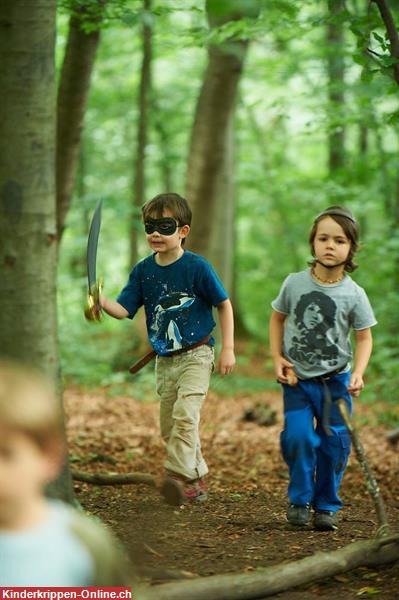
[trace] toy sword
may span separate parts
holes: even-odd
[[[84,312],[86,319],[90,321],[98,322],[102,320],[102,310],[100,304],[100,295],[102,288],[102,281],[96,279],[96,265],[98,241],[101,224],[101,216],[102,200],[99,200],[92,219],[89,232],[87,247],[87,263],[88,285],[88,297]]]

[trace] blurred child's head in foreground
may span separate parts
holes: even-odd
[[[0,428],[13,432],[24,434],[41,449],[45,451],[48,447],[61,442],[62,436],[62,421],[60,405],[52,387],[44,377],[31,368],[11,362],[0,360]]]
[[[30,502],[41,497],[46,484],[57,477],[62,463],[63,451],[63,442],[60,404],[52,388],[45,378],[30,368],[10,362],[0,361],[0,524],[5,522],[6,515],[19,509],[26,509]]]

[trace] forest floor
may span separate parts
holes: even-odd
[[[156,489],[143,484],[111,486],[101,486],[75,482],[76,496],[85,510],[109,525],[125,545],[139,572],[154,583],[184,577],[253,571],[258,568],[307,557],[319,551],[333,551],[354,541],[364,540],[376,534],[378,523],[362,472],[352,453],[341,490],[341,496],[345,504],[337,532],[317,532],[310,527],[299,530],[289,525],[285,520],[287,479],[287,469],[280,455],[279,434],[282,428],[281,394],[276,390],[245,394],[241,393],[226,397],[210,392],[203,409],[201,434],[204,454],[210,470],[207,480],[210,490],[208,502],[177,508],[166,505]],[[106,390],[88,391],[68,387],[65,396],[69,445],[74,468],[91,472],[145,472],[161,479],[165,449],[159,435],[158,402],[138,400],[127,396],[110,397]],[[381,568],[363,568],[274,595],[280,600],[349,599],[372,596],[389,600],[399,598],[399,562]],[[389,521],[393,530],[399,531],[399,448],[388,444],[385,439],[386,429],[375,424],[377,407],[364,406],[358,398],[356,402],[356,418],[368,422],[359,428],[361,439],[385,500]],[[260,401],[276,411],[276,424],[263,426],[243,420],[243,413]],[[258,357],[251,365],[259,378],[262,357]],[[385,407],[379,402],[378,411]]]

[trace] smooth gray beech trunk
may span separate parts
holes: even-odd
[[[210,47],[208,51],[209,59],[197,104],[189,154],[186,182],[186,196],[193,209],[193,225],[188,242],[190,249],[208,257],[210,247],[212,230],[216,213],[216,203],[223,203],[225,199],[219,195],[221,185],[220,180],[226,172],[226,151],[227,131],[234,112],[236,95],[245,53],[245,45],[237,42],[237,52],[231,53],[215,46]]]
[[[0,118],[0,257],[1,273],[0,296],[0,355],[36,366],[55,382],[59,383],[59,366],[56,317],[56,267],[57,253],[56,230],[55,191],[55,72],[54,56],[56,0],[43,0],[39,3],[20,0],[3,0],[0,4],[0,87],[2,95]],[[68,470],[56,485],[56,495],[70,500],[73,494]]]

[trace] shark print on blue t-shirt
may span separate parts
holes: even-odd
[[[167,293],[160,297],[159,301],[154,310],[153,321],[150,327],[150,337],[156,336],[158,342],[158,346],[161,350],[162,338],[164,341],[163,351],[174,351],[183,348],[183,338],[180,332],[179,327],[176,321],[177,315],[182,316],[182,313],[190,307],[196,298],[183,292],[173,292],[167,295]]]

